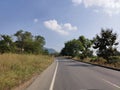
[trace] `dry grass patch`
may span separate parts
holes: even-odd
[[[10,90],[14,87],[19,85],[24,82],[30,79],[33,75],[38,74],[48,67],[53,61],[53,57],[42,55],[26,55],[10,54],[2,54],[4,55],[0,55],[0,90]]]

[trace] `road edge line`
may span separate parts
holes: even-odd
[[[103,65],[93,63],[82,61],[77,60],[73,59],[71,59],[77,62],[80,62],[93,65],[95,66],[102,67],[107,69],[116,71],[120,71],[120,69],[118,68],[111,67]]]
[[[52,80],[49,90],[53,90],[54,85],[57,72],[58,66],[58,61],[56,60],[57,63],[56,66]]]
[[[120,89],[120,86],[117,85],[107,80],[103,79],[102,80],[110,84],[115,87]]]

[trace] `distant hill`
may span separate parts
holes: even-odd
[[[46,48],[44,49],[48,50],[49,54],[53,54],[58,52],[54,49],[50,48]]]

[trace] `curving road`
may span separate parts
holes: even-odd
[[[57,58],[54,63],[39,76],[27,89],[28,90],[120,90],[120,73],[119,71],[115,71],[110,69],[108,69],[101,67],[88,64],[79,62],[69,59]]]

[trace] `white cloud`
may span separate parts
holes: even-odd
[[[74,5],[78,5],[82,3],[82,0],[72,0],[72,1]]]
[[[63,29],[72,31],[73,30],[77,30],[77,27],[75,26],[73,26],[69,23],[67,23],[63,25]]]
[[[84,4],[84,5],[86,8],[91,7],[97,8],[100,12],[101,10],[111,16],[111,15],[115,14],[119,14],[120,12],[120,0],[81,0],[81,3],[80,0],[72,0],[73,4],[80,5],[80,4]],[[73,2],[74,1],[76,2]],[[99,8],[101,9],[98,9]]]
[[[38,19],[36,17],[33,21],[35,22],[33,23],[37,23],[38,21]]]
[[[56,32],[62,35],[68,35],[69,33],[69,31],[73,31],[77,30],[77,27],[75,26],[73,26],[69,23],[61,24],[57,24],[59,23],[55,20],[48,20],[50,21],[45,21],[44,23],[45,27],[46,27],[51,30]]]

